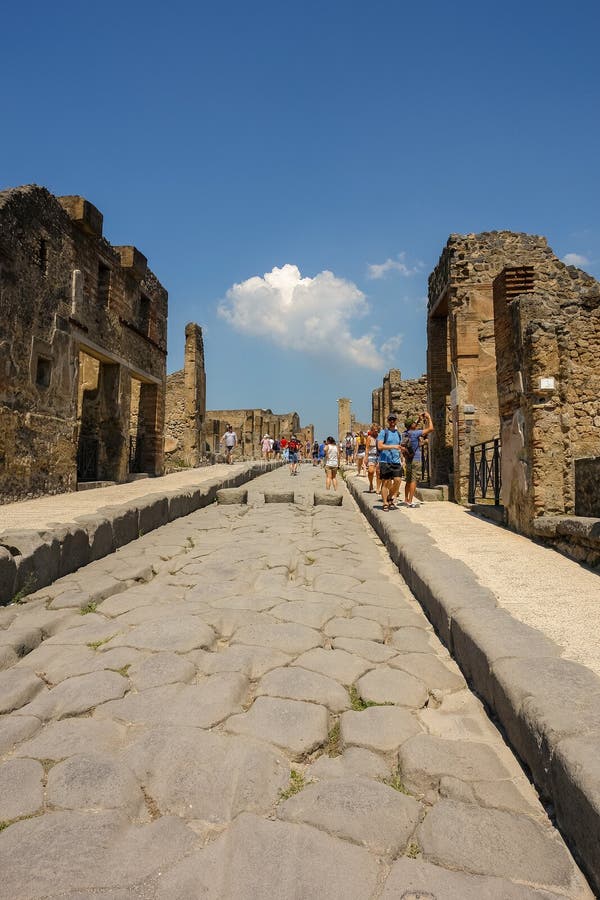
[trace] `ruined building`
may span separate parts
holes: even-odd
[[[199,465],[207,456],[206,431],[206,380],[202,329],[196,323],[187,323],[185,331],[184,369],[167,376],[166,393],[165,438],[165,458],[167,464],[194,467]]]
[[[218,455],[222,450],[220,442],[228,424],[231,424],[238,437],[238,445],[233,458],[259,459],[261,455],[260,443],[265,433],[277,440],[295,433],[302,443],[314,441],[312,425],[302,427],[297,412],[277,414],[268,409],[237,409],[233,410],[213,410],[207,412],[206,425],[207,451]]]
[[[44,188],[32,185],[0,192],[0,502],[75,489],[78,481],[125,481],[131,472],[161,473],[163,469],[163,437],[167,317],[167,292],[148,268],[145,256],[133,246],[112,246],[102,237],[103,215],[90,203],[80,196],[55,197]]]
[[[408,414],[420,414],[427,406],[427,379],[426,374],[417,379],[402,380],[401,373],[399,369],[391,369],[384,377],[382,386],[372,391],[372,421],[377,424],[384,425],[388,415],[394,410],[400,417],[400,423],[403,427],[403,421]]]
[[[431,439],[434,484],[450,480],[457,500],[466,503],[470,445],[500,437],[501,443],[502,498],[509,525],[524,533],[550,537],[558,545],[580,539],[579,558],[600,559],[598,535],[594,533],[594,517],[600,517],[600,285],[593,277],[558,260],[543,237],[505,232],[451,236],[429,281],[428,334],[428,380],[432,415],[436,429]],[[556,524],[565,515],[590,518],[589,527],[581,522]]]

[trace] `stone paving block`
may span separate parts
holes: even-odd
[[[421,727],[416,718],[406,710],[397,707],[380,706],[367,708],[363,711],[350,711],[343,713],[340,719],[340,736],[343,747],[359,746],[377,752],[395,752],[408,739],[421,732]]]
[[[0,644],[0,671],[7,669],[14,665],[18,662],[19,658],[16,651],[13,646],[6,644],[4,645]]]
[[[127,628],[115,621],[107,620],[102,616],[92,613],[81,618],[82,625],[62,630],[46,640],[44,644],[49,647],[60,646],[84,646],[95,644],[102,646]]]
[[[224,488],[216,491],[216,497],[217,503],[221,505],[243,505],[247,504],[248,496],[248,490],[245,488]]]
[[[321,574],[316,577],[313,582],[313,589],[326,594],[345,596],[355,587],[361,583],[360,580],[348,575],[342,574],[335,574]]]
[[[81,610],[90,605],[93,601],[91,594],[78,588],[74,588],[71,590],[67,590],[55,597],[50,604],[50,609],[56,610],[65,609],[70,609]]]
[[[152,725],[179,725],[184,721],[189,727],[210,728],[241,709],[245,699],[248,685],[247,679],[238,673],[223,673],[210,676],[197,685],[167,685],[148,689],[138,694],[130,694],[124,699],[106,703],[96,709],[94,715],[100,719],[114,719],[126,724]]]
[[[464,782],[506,780],[512,776],[490,745],[473,741],[457,741],[447,740],[424,734],[419,734],[405,742],[400,750],[400,766],[404,783],[411,790],[423,794],[432,789],[438,789],[440,777],[449,776]]]
[[[196,616],[181,616],[173,621],[167,621],[149,622],[132,628],[126,632],[117,636],[108,642],[106,649],[122,646],[159,651],[187,652],[194,649],[204,648],[212,646],[216,638],[214,630]]]
[[[39,811],[43,805],[44,799],[43,781],[44,769],[39,762],[29,759],[14,759],[0,764],[0,821],[4,822],[21,817],[32,815]]]
[[[105,670],[85,675],[69,678],[47,691],[38,695],[34,700],[16,712],[16,714],[33,715],[43,720],[60,719],[69,716],[79,715],[107,701],[122,697],[129,688],[128,680],[115,672]]]
[[[528,882],[544,888],[569,891],[579,880],[580,876],[566,848],[554,830],[548,825],[542,825],[532,818],[500,810],[488,809],[443,799],[431,809],[417,833],[417,841],[422,849],[424,859],[435,864],[476,874],[488,875]]]
[[[245,900],[272,897],[282,900],[322,897],[325,885],[328,895],[351,900],[361,900],[373,896],[379,871],[377,862],[367,850],[332,837],[307,826],[268,820],[249,814],[242,814],[224,834],[206,848],[193,854],[179,863],[161,878],[156,900],[201,896],[209,900]]]
[[[257,646],[234,645],[217,652],[193,651],[185,657],[191,659],[201,672],[207,675],[223,672],[238,672],[253,680],[260,678],[268,671],[289,662],[290,657],[280,651]]]
[[[535,816],[542,820],[547,819],[547,814],[531,784],[522,775],[517,784],[511,781],[485,781],[473,782],[470,786],[473,796],[468,802],[475,802],[479,805],[518,812]],[[441,779],[440,784],[440,795],[452,799],[462,799],[452,795],[452,791],[448,790],[447,779]]]
[[[222,608],[218,609],[209,609],[199,612],[198,617],[211,626],[218,635],[223,638],[230,638],[239,631],[246,628],[256,627],[260,628],[277,624],[276,619],[265,613],[257,613],[250,610]]]
[[[380,755],[360,747],[348,747],[341,756],[333,757],[322,755],[307,768],[307,780],[315,779],[320,780],[330,778],[346,778],[360,776],[381,780],[388,778],[391,774],[391,766]]]
[[[127,728],[109,720],[99,720],[89,717],[69,718],[58,721],[50,722],[38,731],[40,723],[36,720],[36,734],[30,739],[21,744],[15,751],[15,756],[29,757],[41,760],[62,760],[76,754],[88,754],[93,752],[112,753],[121,749],[127,742]]]
[[[354,605],[371,605],[382,607],[416,612],[414,599],[405,583],[398,578],[396,583],[386,580],[372,579],[366,583],[361,583],[355,586],[348,595],[356,600]]]
[[[31,700],[44,686],[44,682],[34,674],[26,669],[13,668],[0,673],[0,714],[4,714],[20,708]]]
[[[398,900],[403,897],[407,900],[558,900],[559,895],[517,884],[502,878],[487,877],[452,871],[423,861],[404,858],[394,862],[387,878],[380,900]]]
[[[16,657],[23,657],[40,644],[43,637],[41,629],[33,627],[19,627],[17,619],[15,624],[11,625],[7,630],[0,631],[0,653],[5,647],[7,654],[7,665],[11,665],[10,659]],[[11,649],[14,654],[9,654]]]
[[[294,491],[268,490],[264,492],[264,500],[265,504],[272,504],[276,503],[287,504],[294,504]]]
[[[369,672],[360,678],[356,685],[358,691],[363,700],[378,703],[390,703],[417,709],[425,706],[428,698],[428,692],[424,682],[407,673],[385,665]]]
[[[336,681],[320,674],[296,666],[292,667],[275,668],[262,678],[256,690],[256,696],[266,696],[309,701],[326,706],[333,712],[340,712],[350,707],[348,692]]]
[[[402,653],[389,662],[390,667],[398,668],[422,680],[430,690],[446,692],[453,692],[466,688],[466,683],[459,669],[451,659],[443,660],[433,654],[421,653]]]
[[[314,671],[336,680],[345,685],[351,685],[359,677],[372,667],[372,663],[366,661],[355,655],[342,650],[330,650],[319,647],[302,654],[292,664]]]
[[[356,618],[335,618],[330,620],[327,624],[324,630],[327,635],[331,637],[345,637],[376,641],[383,641],[384,636],[382,627],[377,622],[355,617]]]
[[[41,724],[40,720],[32,716],[16,716],[6,715],[0,717],[0,756],[7,754],[13,750],[16,746],[30,737],[39,729]]]
[[[376,853],[394,857],[405,847],[417,826],[423,809],[416,800],[381,783],[363,777],[352,777],[325,781],[309,785],[279,806],[278,817],[287,821],[310,825],[338,837],[355,842]]]
[[[451,740],[472,740],[495,743],[498,741],[498,732],[485,714],[481,702],[468,691],[463,691],[453,694],[443,695],[441,705],[437,708],[431,706],[419,711],[417,717],[423,724],[428,732],[435,736]]]
[[[140,827],[130,824],[126,815],[119,811],[103,811],[92,813],[62,811],[50,813],[14,824],[4,831],[0,843],[0,869],[2,873],[2,887],[7,898],[43,898],[106,889],[127,888],[171,866],[184,855],[197,847],[197,839],[181,820],[175,817],[163,817],[150,824]]]
[[[423,614],[411,609],[397,609],[389,607],[381,607],[373,605],[356,605],[351,611],[350,615],[353,617],[360,617],[364,619],[371,619],[386,628],[396,628],[409,627],[426,628],[428,624]]]
[[[433,653],[438,650],[442,652],[442,647],[432,631],[426,630],[424,628],[404,627],[393,632],[389,642],[390,647],[396,648],[399,652],[406,652]]]
[[[38,531],[33,530],[25,531],[17,531],[5,532],[2,537],[2,544],[11,552],[16,564],[15,592],[23,591],[28,594],[55,581],[60,576],[60,546],[58,541],[53,539],[45,540]]]
[[[17,668],[34,672],[55,685],[67,678],[107,669],[118,671],[124,667],[144,658],[144,654],[139,651],[129,648],[120,648],[104,652],[94,650],[84,645],[64,646],[55,645],[47,646],[45,642],[21,660]]]
[[[139,536],[139,531],[138,508],[133,506],[120,506],[102,508],[97,511],[97,514],[106,519],[111,523],[113,533],[114,547],[117,548],[136,540]]]
[[[379,663],[386,662],[393,658],[397,655],[397,651],[389,648],[381,643],[361,639],[342,637],[336,637],[333,641],[333,647],[336,649],[341,649],[351,653],[355,653],[364,659],[374,663]]]
[[[137,818],[148,818],[142,789],[131,770],[122,762],[109,754],[96,751],[73,756],[57,764],[49,771],[46,790],[48,802],[54,807],[58,808],[78,810],[103,810],[120,809]]]
[[[52,529],[52,531],[44,535],[47,541],[57,540],[60,548],[59,569],[59,576],[63,576],[71,573],[86,565],[90,562],[90,546],[88,534],[84,526],[74,524]]]
[[[232,644],[257,645],[276,649],[289,654],[300,654],[322,645],[323,639],[319,632],[300,624],[291,623],[287,624],[251,625],[237,629],[233,637]]]
[[[277,619],[304,625],[313,628],[320,629],[331,619],[343,612],[343,606],[334,600],[328,599],[310,602],[302,601],[292,601],[280,604],[271,609],[270,614]]]
[[[272,596],[266,597],[260,596],[253,593],[246,593],[242,594],[222,597],[217,597],[208,601],[210,607],[217,609],[227,609],[244,610],[256,612],[262,612],[281,605],[278,599]]]
[[[137,691],[142,691],[150,688],[172,683],[190,683],[196,676],[196,667],[190,660],[170,652],[155,653],[133,664],[127,672],[127,676]]]
[[[295,758],[299,758],[315,749],[326,741],[328,733],[328,712],[323,706],[294,700],[286,700],[267,697],[258,697],[246,713],[229,717],[225,726],[227,731],[252,737],[265,742],[269,742],[284,749]]]
[[[187,820],[203,822],[212,827],[226,824],[243,812],[267,813],[278,798],[279,792],[289,784],[289,765],[283,754],[255,741],[242,737],[216,734],[186,727],[153,730],[144,734],[127,749],[124,758],[159,808],[162,814],[175,814]]]

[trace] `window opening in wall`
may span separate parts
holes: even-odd
[[[36,385],[41,388],[48,388],[50,384],[51,374],[51,360],[41,356],[37,358],[36,369]]]
[[[109,303],[110,293],[111,269],[103,263],[99,261],[98,270],[98,280],[97,287],[98,303],[104,306],[108,306]]]
[[[150,305],[151,303],[150,298],[143,294],[141,294],[139,299],[138,310],[138,320],[137,324],[139,329],[147,336],[149,332],[150,318]]]
[[[39,244],[39,253],[38,257],[39,267],[41,272],[44,277],[47,273],[48,259],[48,243],[46,239],[41,238]]]

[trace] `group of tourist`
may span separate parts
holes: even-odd
[[[338,490],[337,475],[343,453],[347,465],[356,464],[357,475],[367,477],[369,486],[368,493],[376,492],[381,494],[384,512],[397,507],[403,474],[405,479],[404,505],[415,509],[419,504],[415,497],[418,469],[422,463],[422,447],[428,436],[434,429],[430,413],[425,411],[419,415],[408,414],[405,420],[405,429],[402,433],[397,427],[398,415],[392,411],[387,418],[387,427],[383,428],[373,422],[369,430],[353,434],[349,431],[339,445],[332,435],[321,441],[302,443],[294,433],[288,438],[282,437],[278,440],[265,433],[260,443],[261,454],[264,460],[280,459],[289,464],[290,475],[297,475],[299,462],[312,457],[313,466],[324,466],[327,490],[331,489]],[[237,443],[237,435],[229,424],[221,442],[225,447],[227,463],[231,463],[233,451]]]

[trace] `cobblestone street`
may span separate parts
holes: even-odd
[[[594,897],[524,772],[441,643],[387,553],[341,483],[342,506],[312,505],[324,490],[324,471],[304,465],[295,479],[284,467],[248,483],[248,504],[215,504],[160,528],[43,589],[23,603],[0,609],[0,897],[8,900],[101,898],[287,900],[398,898],[405,900],[523,900]],[[265,491],[273,501],[294,490],[295,502],[264,502]]]

